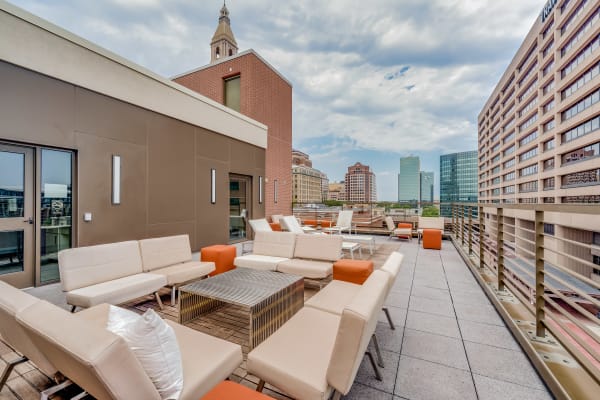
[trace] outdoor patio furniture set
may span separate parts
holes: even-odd
[[[378,365],[383,366],[374,334],[378,311],[383,305],[400,267],[403,255],[393,252],[381,270],[373,271],[372,261],[340,260],[343,238],[339,235],[301,235],[289,232],[256,231],[253,254],[236,257],[233,262],[238,268],[227,271],[219,257],[225,255],[225,264],[231,263],[231,246],[213,246],[202,253],[210,262],[193,261],[187,235],[124,242],[69,249],[59,254],[61,280],[72,314],[0,281],[0,334],[5,342],[24,356],[8,364],[0,380],[0,390],[16,364],[29,359],[58,384],[42,393],[43,400],[74,382],[86,392],[98,399],[160,399],[161,395],[154,379],[136,358],[137,354],[124,339],[109,328],[113,306],[153,293],[162,309],[158,290],[165,286],[172,287],[172,303],[179,289],[179,323],[163,321],[174,333],[181,358],[183,385],[179,393],[179,399],[217,398],[224,393],[250,399],[269,398],[261,394],[250,394],[243,388],[231,383],[223,383],[243,361],[241,346],[188,328],[182,325],[225,303],[243,306],[249,313],[249,337],[248,372],[260,377],[259,392],[267,381],[297,399],[326,399],[333,394],[338,398],[349,392],[364,354],[369,356],[377,378],[382,379],[368,347],[372,341],[378,355]],[[315,281],[322,287],[333,275],[335,279],[304,305],[304,280]],[[215,272],[215,264],[224,272],[209,279],[202,279]],[[85,309],[73,314],[77,306]],[[392,330],[394,325],[386,312]]]

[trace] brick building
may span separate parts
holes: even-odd
[[[377,202],[376,189],[376,175],[369,169],[371,168],[358,162],[349,167],[345,177],[346,200],[351,202],[362,203]]]
[[[211,41],[211,64],[174,76],[174,81],[264,124],[268,127],[263,199],[265,206],[265,215],[282,214],[287,215],[291,214],[292,196],[292,175],[290,166],[292,162],[292,85],[286,78],[252,49],[238,53],[237,44],[231,30],[228,9],[223,5],[219,20],[219,24]]]

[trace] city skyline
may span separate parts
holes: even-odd
[[[378,199],[395,200],[397,195],[396,179],[398,158],[415,153],[421,157],[423,171],[439,171],[439,155],[473,148],[477,140],[476,116],[544,5],[543,1],[479,2],[465,1],[451,4],[441,1],[424,2],[380,0],[348,7],[341,2],[316,3],[311,1],[297,2],[286,7],[271,7],[271,3],[262,0],[250,2],[227,1],[232,27],[241,51],[254,48],[294,84],[294,147],[311,155],[316,167],[335,180],[342,180],[345,172],[339,165],[349,165],[357,161],[370,165],[378,178]],[[12,3],[166,77],[206,64],[210,61],[209,45],[222,0],[194,3],[151,0],[91,2],[59,1],[51,4],[38,0],[11,0]],[[438,197],[439,179],[436,173],[435,197]]]

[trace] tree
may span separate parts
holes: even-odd
[[[334,200],[324,200],[323,203],[324,204],[327,206],[331,207],[338,206],[342,206],[344,203],[340,201]]]
[[[439,215],[439,210],[437,207],[433,206],[429,206],[424,208],[423,207],[422,216],[425,217],[438,217]]]

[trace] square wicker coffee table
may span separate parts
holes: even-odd
[[[233,304],[241,307],[249,312],[249,346],[251,350],[274,332],[304,306],[304,282],[302,277],[277,272],[256,270],[245,268],[236,269],[202,280],[191,283],[179,288],[179,323],[185,324],[224,304]]]

